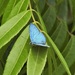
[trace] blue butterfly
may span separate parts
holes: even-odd
[[[35,45],[47,47],[49,47],[46,43],[46,39],[43,33],[41,32],[40,31],[35,25],[31,23],[29,28],[30,34],[30,39],[32,44]]]

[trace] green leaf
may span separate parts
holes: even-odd
[[[44,68],[46,62],[47,54],[47,49],[43,48],[45,47],[41,47],[37,46],[39,47],[35,46],[37,47],[33,47],[30,51],[27,63],[27,75],[41,75],[42,72]]]
[[[29,20],[31,16],[31,11],[25,11],[17,15],[11,19],[9,20],[4,24],[0,27],[0,48],[10,41],[22,28],[26,25]]]
[[[5,10],[2,20],[2,24],[5,23],[11,11],[15,5],[16,4],[16,0],[9,0],[9,2]],[[5,2],[6,2],[6,1],[5,0]]]
[[[3,65],[1,61],[0,62],[0,75],[4,74],[3,73]]]
[[[67,0],[63,0],[58,6],[58,11],[57,9],[59,18],[61,18],[65,20],[67,20],[68,11]]]
[[[74,55],[75,51],[75,36],[72,35],[70,40],[65,49],[64,48],[63,56],[65,52],[66,54],[66,57],[65,58],[69,66],[70,67],[74,62],[75,64],[75,53]],[[67,52],[68,53],[66,53],[66,52]]]
[[[73,25],[72,32],[74,32],[75,30],[75,0],[71,0],[72,4],[72,8],[73,20]]]
[[[53,36],[51,36],[53,40],[61,52],[61,49],[62,51],[65,45],[68,41],[67,42],[68,38],[66,37],[68,37],[67,30],[68,32],[67,24],[65,23],[66,22],[61,20],[58,25],[56,29],[52,35]],[[66,42],[64,41],[66,40]],[[62,40],[62,41],[61,42],[61,40]],[[60,43],[61,43],[61,44],[60,45]],[[66,38],[67,38],[67,39],[66,39]]]
[[[29,42],[27,42],[27,41],[29,37],[29,25],[22,33],[19,38],[18,38],[11,51],[7,59],[7,60],[4,71],[3,75],[17,75],[20,71],[26,61],[27,61],[28,53],[29,47],[30,49],[29,44],[28,46]],[[27,44],[27,43],[28,43],[28,44]]]
[[[7,20],[11,18],[19,13],[23,11],[27,11],[26,10],[28,6],[29,0],[20,0],[15,6],[12,10],[8,18],[7,19]]]
[[[37,11],[34,10],[34,11],[37,15],[39,19],[41,26],[42,30],[46,31],[47,32],[45,25],[40,13],[37,3],[36,6]]]
[[[6,7],[9,1],[10,0],[5,1],[7,0],[0,0],[0,17],[4,12]]]
[[[56,12],[55,7],[51,6],[52,7],[49,7],[43,16],[43,19],[45,23],[48,33],[51,33],[49,32],[53,29],[52,28],[54,25],[56,18]]]
[[[38,7],[41,14],[44,9],[45,5],[45,0],[38,0]]]
[[[50,49],[48,51],[48,75],[52,75],[53,69],[54,68],[56,68],[57,66],[56,57],[55,59],[55,54],[52,47],[50,47]],[[53,66],[54,64],[54,67]]]
[[[27,65],[25,65],[21,70],[19,74],[17,75],[23,75],[27,73]]]
[[[9,19],[9,16],[10,16],[10,18],[18,14],[19,12],[21,12],[27,9],[28,4],[29,0],[21,0],[17,3],[17,1],[12,1],[12,0],[10,0],[9,5],[7,7],[6,11],[5,12],[3,16],[3,19],[5,19],[8,18]],[[11,42],[2,48],[0,51],[0,59],[3,55],[5,51],[7,49]],[[6,15],[6,18],[5,18],[5,13],[7,14],[9,12],[10,15],[9,16],[8,15]],[[11,14],[10,11],[9,11],[10,7],[14,9],[11,9]],[[12,3],[15,2],[15,3]],[[9,6],[11,6],[9,7]],[[17,3],[17,4],[16,3]],[[11,4],[11,5],[10,5]],[[14,5],[13,5],[14,4]],[[16,4],[16,5],[15,5]],[[8,10],[8,11],[7,10]],[[8,16],[8,17],[7,16]],[[13,41],[13,40],[12,41]]]
[[[0,49],[0,60],[1,60],[5,52],[10,44],[10,42],[8,43]]]
[[[60,52],[60,51],[52,40],[48,35],[44,32],[47,38],[48,38],[49,44],[54,50],[58,57],[65,69],[68,74],[69,75],[71,75],[71,73],[67,64],[64,58]]]
[[[55,0],[48,0],[48,4],[51,5],[55,5],[56,4]]]
[[[57,5],[58,5],[64,1],[62,0],[56,0]]]
[[[71,38],[66,47],[64,50],[63,55],[64,56],[67,63],[70,68],[74,62],[75,64],[75,36],[71,36]],[[66,72],[65,71],[63,67],[62,64],[60,64],[57,69],[53,72],[53,75],[62,75]]]

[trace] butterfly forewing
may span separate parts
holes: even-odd
[[[32,43],[35,39],[36,35],[36,33],[39,34],[39,31],[36,26],[31,23],[30,26],[30,38]]]
[[[48,47],[46,44],[46,39],[43,33],[41,32],[40,31],[35,25],[31,23],[30,26],[30,37],[31,43],[36,45],[41,46]]]

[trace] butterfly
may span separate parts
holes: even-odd
[[[30,39],[32,44],[35,45],[47,47],[49,47],[46,43],[46,39],[43,33],[41,32],[40,31],[33,23],[30,23],[29,29],[30,35]]]

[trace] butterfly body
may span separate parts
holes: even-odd
[[[41,32],[40,31],[35,25],[31,23],[29,28],[30,34],[30,39],[32,44],[35,45],[47,47],[48,47],[50,46],[46,45],[46,39],[43,33]]]

